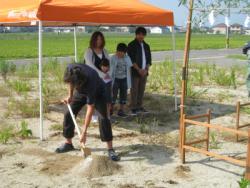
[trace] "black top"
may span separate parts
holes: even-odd
[[[134,40],[128,44],[128,54],[130,57],[133,64],[136,63],[141,69],[142,67],[142,60],[143,62],[142,53],[142,49],[141,45],[139,41],[135,39],[136,40]],[[146,65],[151,65],[152,63],[151,52],[150,47],[144,40],[143,43],[146,59]],[[138,72],[132,67],[132,76],[139,76]]]
[[[87,97],[87,104],[91,105],[94,104],[95,104],[97,98],[103,96],[101,95],[105,95],[105,84],[99,76],[97,72],[95,70],[88,66],[84,64],[72,63],[73,64],[69,64],[67,68],[70,69],[79,68],[84,75],[85,75],[87,80],[85,84],[80,88],[77,88],[78,93],[84,95]]]
[[[101,70],[101,69],[100,65],[102,60],[106,58],[105,57],[104,51],[102,51],[102,58],[99,57],[94,51],[95,50],[91,50],[93,51],[93,54],[95,62],[94,62],[96,67],[100,70]]]

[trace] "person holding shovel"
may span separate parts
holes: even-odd
[[[109,158],[114,161],[119,161],[120,159],[116,152],[114,151],[112,143],[113,138],[112,131],[111,123],[108,114],[106,96],[105,84],[94,69],[84,64],[78,64],[69,64],[66,69],[64,76],[64,82],[69,84],[69,95],[63,102],[70,105],[73,112],[76,117],[79,112],[83,106],[87,105],[87,107],[84,124],[82,129],[82,133],[80,139],[81,144],[85,145],[87,136],[87,131],[93,114],[95,109],[99,114],[99,128],[101,140],[104,142],[107,142],[108,152]],[[63,130],[63,134],[67,141],[60,147],[56,149],[56,153],[62,153],[74,150],[72,142],[72,138],[74,137],[74,131],[75,127],[69,111],[67,111],[64,116]]]

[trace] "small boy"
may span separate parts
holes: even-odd
[[[110,70],[110,63],[108,59],[102,59],[101,63],[100,64],[100,68],[102,72],[106,74],[105,78],[104,76],[104,80],[106,87],[106,100],[108,108],[108,110],[109,114],[111,110],[112,96],[112,80],[109,72]]]
[[[127,100],[127,90],[131,88],[131,67],[133,66],[130,58],[127,54],[127,45],[123,43],[118,43],[117,48],[116,54],[111,57],[111,67],[110,65],[111,71],[111,75],[113,82],[113,92],[112,109],[115,104],[117,99],[118,91],[119,93],[119,98],[120,108],[118,111],[117,115],[121,117],[125,117],[127,116],[124,112],[124,105],[126,104]]]

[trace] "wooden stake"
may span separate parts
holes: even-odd
[[[189,56],[190,47],[191,33],[192,20],[193,10],[193,4],[194,0],[190,0],[189,3],[189,14],[187,24],[186,40],[185,44],[184,57],[182,71],[182,92],[181,96],[180,113],[180,124],[179,128],[181,129],[181,127],[182,121],[181,123],[184,113],[185,98],[186,94],[186,81],[187,71]],[[181,139],[182,141],[181,134],[181,130],[180,131],[179,149],[181,152]]]

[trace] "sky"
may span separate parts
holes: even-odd
[[[178,7],[179,0],[145,0],[143,1],[161,8],[166,9],[173,10],[174,12],[175,20],[175,24],[179,26],[186,26],[186,23],[188,12],[187,8],[182,6],[180,7]],[[230,21],[231,24],[235,23],[239,23],[243,25],[246,18],[246,15],[244,15],[232,14]],[[221,23],[224,22],[225,18],[221,16],[215,19],[215,24]],[[208,26],[209,26],[208,21],[209,20],[204,20]]]

